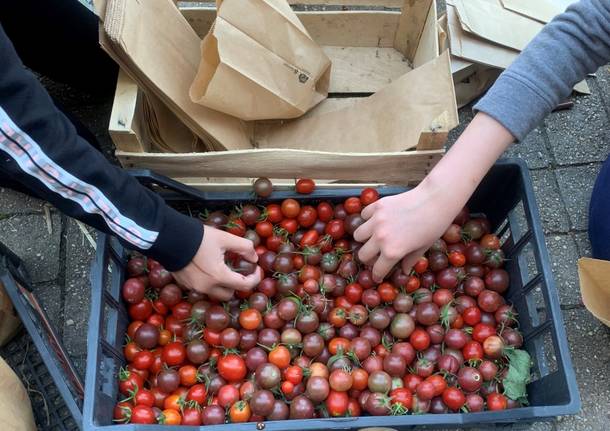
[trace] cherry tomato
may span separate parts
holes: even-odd
[[[278,368],[283,369],[289,366],[291,358],[289,349],[284,346],[280,345],[274,348],[269,352],[268,359],[269,362],[277,366]]]
[[[135,392],[139,388],[143,388],[143,380],[141,376],[137,373],[122,369],[119,374],[119,391],[124,395],[129,395],[130,392]]]
[[[141,301],[137,303],[131,304],[128,309],[128,314],[132,320],[138,320],[143,321],[147,320],[152,313],[153,309],[151,301],[146,298]]]
[[[360,201],[362,205],[366,206],[371,204],[379,199],[379,195],[378,191],[372,188],[366,188],[364,189],[363,189],[360,195]]]
[[[468,341],[462,349],[462,353],[465,361],[472,360],[482,360],[484,352],[482,346],[479,342],[475,341]]]
[[[311,179],[299,179],[296,183],[295,188],[296,192],[300,194],[308,194],[312,193],[315,188],[315,182]]]
[[[345,231],[344,222],[341,220],[331,220],[326,224],[325,229],[325,234],[329,235],[333,239],[337,240],[341,238],[345,235]]]
[[[438,396],[442,395],[442,394],[447,387],[447,383],[444,378],[440,375],[436,374],[433,375],[428,377],[425,380],[430,382],[434,385],[435,389],[434,396]]]
[[[369,375],[367,371],[361,368],[355,368],[352,372],[352,377],[353,381],[352,385],[352,389],[363,391],[368,387],[368,379]]]
[[[492,393],[487,396],[486,400],[488,409],[492,411],[504,410],[507,408],[508,402],[507,398],[503,395],[498,393]]]
[[[235,423],[239,423],[248,422],[251,416],[251,410],[248,402],[241,400],[232,405],[229,411],[229,417],[231,422]]]
[[[474,326],[478,324],[481,320],[481,312],[479,308],[477,307],[467,307],[462,314],[462,317],[465,323],[470,326]]]
[[[460,267],[464,266],[466,262],[466,258],[464,254],[458,251],[453,251],[449,253],[448,257],[449,261],[452,265],[456,267]]]
[[[133,364],[135,368],[142,370],[148,370],[152,365],[154,361],[154,355],[150,351],[144,350],[136,353],[133,359]]]
[[[336,307],[331,310],[328,319],[329,323],[335,327],[340,328],[344,326],[347,322],[347,313],[344,308]]]
[[[407,282],[405,288],[406,292],[409,293],[415,292],[416,290],[420,288],[421,283],[419,278],[414,275],[412,275],[408,277]]]
[[[381,298],[382,302],[386,302],[388,303],[394,301],[398,293],[397,289],[390,283],[384,282],[378,286],[377,290]]]
[[[237,236],[243,237],[245,234],[246,230],[246,226],[242,219],[240,218],[237,217],[230,219],[226,226],[226,230],[227,232]]]
[[[465,395],[461,390],[454,387],[447,387],[442,394],[443,401],[448,408],[454,411],[460,410],[464,405],[466,401]]]
[[[163,406],[164,409],[172,409],[177,411],[181,410],[182,404],[183,406],[183,401],[180,396],[181,395],[176,394],[172,394],[168,396],[167,396],[164,401]]]
[[[245,362],[239,355],[235,354],[226,354],[228,355],[221,356],[218,360],[217,366],[220,376],[230,382],[237,382],[241,380],[245,377],[247,371]]]
[[[361,285],[357,283],[349,283],[345,288],[344,294],[345,296],[351,304],[358,304],[362,298],[363,289]]]
[[[282,213],[280,205],[276,204],[271,204],[267,205],[265,213],[266,213],[267,221],[268,221],[274,224],[280,222],[284,217]]]
[[[141,351],[141,349],[134,341],[127,343],[124,347],[123,352],[127,361],[133,361],[137,353]]]
[[[412,407],[413,399],[413,395],[410,389],[404,388],[396,388],[390,392],[391,403],[393,404],[400,403],[406,408],[410,410]]]
[[[181,365],[185,361],[186,357],[186,351],[185,346],[180,342],[176,341],[169,343],[163,347],[162,354],[162,358],[165,363],[169,366],[174,366]]]
[[[302,247],[311,246],[317,243],[318,239],[319,239],[319,235],[317,231],[313,229],[306,231],[302,238],[300,242],[300,246]]]
[[[266,220],[260,222],[256,224],[255,230],[258,235],[262,238],[266,238],[270,237],[273,233],[273,224]]]
[[[321,221],[325,222],[329,222],[333,218],[334,214],[334,211],[332,207],[329,203],[325,202],[321,202],[317,207],[317,211],[318,217]]]
[[[184,409],[183,408],[181,425],[195,425],[197,426],[202,425],[202,411],[198,406],[194,408],[189,407]]]
[[[295,385],[291,382],[289,381],[285,381],[281,383],[280,388],[283,394],[290,395],[294,390]]]
[[[231,385],[223,385],[218,392],[218,402],[221,407],[225,408],[237,402],[240,398],[240,392],[235,386]]]
[[[262,315],[258,310],[253,308],[249,308],[240,312],[239,318],[239,322],[242,328],[249,330],[254,330],[258,328],[262,321]]]
[[[182,420],[182,418],[178,410],[174,409],[165,409],[162,413],[162,423],[166,425],[180,425]]]
[[[155,403],[155,398],[152,392],[148,390],[143,388],[139,388],[134,397],[134,401],[135,405],[145,405],[149,407],[153,407]]]
[[[142,405],[137,405],[132,409],[131,416],[131,423],[138,424],[152,424],[156,422],[156,417],[154,412],[152,408],[148,406]]]
[[[298,385],[303,379],[303,370],[300,366],[292,365],[294,366],[290,366],[285,370],[284,374],[284,378],[295,385]]]
[[[300,211],[300,206],[299,202],[294,199],[289,198],[284,200],[281,205],[281,211],[284,217],[291,218],[296,218]]]
[[[206,400],[207,392],[206,388],[204,384],[196,384],[189,388],[186,399],[188,401],[192,400],[202,405]]]
[[[199,378],[197,368],[192,365],[187,365],[180,367],[178,371],[181,385],[188,387],[192,386],[198,383]]]
[[[326,407],[328,412],[331,417],[336,417],[345,415],[347,411],[348,406],[349,398],[346,392],[339,392],[332,389],[326,399]]]
[[[430,345],[430,337],[426,330],[420,328],[416,328],[411,334],[409,338],[409,341],[415,350],[420,351],[427,349]]]
[[[340,337],[336,337],[332,339],[331,339],[328,345],[328,349],[331,354],[334,355],[341,349],[344,353],[347,352],[350,346],[350,342],[348,339]]]
[[[428,259],[425,257],[420,257],[413,267],[413,270],[418,274],[422,274],[427,271],[428,267]]]
[[[349,214],[359,213],[362,209],[362,205],[359,198],[355,197],[349,197],[351,198],[347,198],[344,204],[345,211]]]
[[[293,218],[285,218],[287,219],[283,219],[280,223],[280,227],[289,233],[292,234],[296,233],[298,229],[299,225],[297,220]]]

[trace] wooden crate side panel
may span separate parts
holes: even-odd
[[[116,147],[121,151],[140,152],[145,152],[150,150],[149,145],[139,139],[141,135],[137,129],[138,123],[136,116],[138,111],[138,103],[142,102],[138,99],[138,86],[128,75],[121,70],[119,70],[109,125],[109,133]]]
[[[437,14],[436,7],[430,7],[426,18],[422,34],[419,41],[413,60],[413,67],[416,68],[436,58],[440,54],[439,45],[437,23]]]
[[[353,6],[371,6],[393,8],[400,8],[403,4],[403,0],[287,0],[292,5],[330,5]]]
[[[405,55],[410,61],[414,62],[416,53],[425,27],[425,22],[428,16],[429,9],[437,7],[435,0],[404,0],[404,4],[395,37],[394,43],[394,47]],[[436,29],[434,32],[436,36]]]
[[[394,11],[305,11],[296,13],[313,39],[320,45],[343,46],[393,47],[394,39],[400,17],[400,12]],[[210,7],[181,8],[182,13],[198,35],[202,38],[208,33],[215,18],[216,14],[215,8]]]
[[[273,178],[297,178],[304,177],[328,179],[367,181],[383,183],[393,183],[410,184],[423,179],[442,155],[443,151],[425,151],[394,153],[361,153],[349,154],[279,149],[260,150],[228,151],[209,153],[171,154],[135,153],[117,152],[117,156],[124,167],[134,167],[150,169],[167,176],[176,178],[208,176],[213,177],[254,177],[265,176]]]

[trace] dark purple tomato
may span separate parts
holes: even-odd
[[[177,371],[171,368],[167,368],[160,371],[157,377],[157,385],[160,390],[165,393],[170,393],[176,390],[180,385],[180,377]]]
[[[394,353],[390,353],[384,358],[383,363],[383,368],[390,376],[395,377],[402,377],[405,375],[407,364],[405,360],[401,355]]]
[[[271,389],[276,387],[280,384],[281,380],[281,372],[279,368],[275,365],[270,363],[263,363],[256,368],[255,374],[256,382],[261,388],[266,389]]]
[[[273,406],[272,412],[268,416],[267,414],[267,419],[271,421],[276,421],[285,420],[289,418],[290,411],[288,405],[283,401],[279,400],[275,400]]]
[[[270,328],[265,328],[258,332],[258,343],[263,346],[271,348],[272,346],[276,345],[280,342],[281,338],[280,334],[277,330]]]
[[[390,414],[390,403],[388,402],[388,398],[385,394],[377,392],[371,392],[369,396],[366,399],[365,407],[365,411],[366,411],[373,416],[384,416]]]
[[[273,410],[275,399],[273,393],[268,390],[256,390],[252,395],[249,401],[249,405],[253,414],[262,416],[266,416],[270,414]]]
[[[319,319],[317,313],[313,311],[305,311],[296,318],[296,327],[300,332],[304,334],[308,334],[314,332],[318,329],[319,325]]]
[[[289,419],[310,419],[314,417],[314,405],[310,399],[303,395],[299,395],[293,399],[290,405],[290,409]]]
[[[485,276],[485,268],[481,265],[473,265],[467,264],[464,268],[465,271],[467,275],[482,278]]]
[[[207,343],[199,340],[192,340],[186,347],[186,354],[189,361],[196,365],[204,364],[208,359],[210,355],[210,349]]]
[[[322,353],[323,349],[324,351],[325,342],[324,338],[318,333],[314,333],[306,334],[303,338],[302,344],[303,346],[303,353],[307,356],[311,358],[315,358]]]
[[[466,401],[465,406],[467,407],[469,412],[479,412],[483,411],[484,407],[484,401],[482,397],[480,395],[476,394],[467,394],[466,397]]]
[[[509,277],[507,272],[503,269],[493,269],[485,276],[485,286],[490,290],[497,292],[501,294],[507,290],[509,286]]]
[[[306,385],[305,394],[312,402],[318,403],[324,401],[327,397],[330,391],[330,388],[328,380],[322,377],[318,376],[314,376],[309,378]]]
[[[476,276],[470,276],[464,281],[463,286],[465,294],[475,298],[485,289],[485,285],[484,281],[480,278]]]
[[[459,370],[458,375],[458,382],[464,391],[469,392],[475,392],[479,390],[483,382],[483,378],[479,370],[475,368],[471,367],[464,367]]]
[[[206,327],[215,331],[221,331],[229,326],[230,317],[223,307],[216,305],[212,305],[206,313],[205,320]]]
[[[208,405],[203,409],[202,414],[202,419],[203,425],[219,425],[225,423],[225,409],[217,405]]]
[[[455,374],[459,370],[460,364],[457,359],[453,356],[448,354],[443,354],[439,359],[438,363],[438,367],[441,372],[445,372],[451,374]]]
[[[416,318],[418,323],[422,325],[432,325],[438,322],[440,315],[440,309],[436,304],[432,302],[428,302],[417,305]]]
[[[405,339],[409,337],[415,328],[415,323],[412,317],[407,314],[403,313],[397,313],[393,318],[391,322],[390,329],[391,334],[395,337],[401,339]],[[422,304],[417,307],[426,305],[427,304]]]
[[[444,339],[445,345],[450,348],[455,349],[462,349],[469,340],[469,338],[463,330],[450,328],[446,333]]]
[[[159,330],[156,326],[149,323],[144,323],[139,326],[135,333],[134,338],[135,342],[139,346],[144,349],[152,349],[157,346],[159,339],[160,334]]]
[[[380,331],[375,328],[371,326],[366,326],[361,329],[360,333],[360,337],[366,338],[369,342],[370,342],[371,346],[375,346],[381,343],[381,335]]]
[[[373,328],[380,330],[384,329],[389,326],[390,322],[390,317],[388,313],[385,309],[381,308],[376,308],[369,313],[369,322]]]
[[[439,271],[448,267],[449,262],[447,256],[444,252],[435,252],[430,253],[428,258],[429,262],[429,267],[431,271],[435,272]]]
[[[438,397],[435,397],[430,400],[430,404],[429,413],[436,414],[443,414],[448,412],[448,408],[443,401],[441,396],[436,396]]]
[[[436,324],[426,327],[426,331],[430,337],[430,342],[433,344],[439,344],[443,341],[445,334],[445,330],[441,324]]]

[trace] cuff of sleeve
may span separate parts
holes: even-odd
[[[502,124],[518,141],[523,140],[527,134],[537,126],[552,109],[546,99],[525,83],[505,72],[490,89],[486,95],[473,107],[474,112],[483,112]]]
[[[169,271],[177,271],[183,268],[189,264],[199,249],[203,236],[204,227],[202,222],[196,219],[182,214],[167,205],[164,211],[163,224],[159,232],[158,238],[146,254],[157,260]]]

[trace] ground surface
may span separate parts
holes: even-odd
[[[522,143],[511,148],[506,156],[523,158],[530,169],[545,231],[546,242],[551,257],[553,273],[558,289],[572,358],[581,394],[583,408],[580,414],[553,422],[518,428],[541,430],[609,430],[610,416],[610,330],[593,318],[582,305],[578,285],[576,262],[579,257],[591,255],[586,232],[588,201],[597,172],[610,151],[610,68],[606,65],[598,71],[595,78],[587,79],[593,93],[589,96],[573,98],[575,105],[571,110],[552,114]],[[89,312],[89,272],[94,250],[83,230],[76,223],[43,203],[6,189],[0,189],[0,240],[23,258],[32,276],[36,292],[78,369],[84,376],[87,342],[86,335]],[[46,82],[52,94],[57,98],[94,132],[109,154],[111,144],[106,131],[112,98],[78,94],[64,86]],[[452,135],[451,141],[455,139],[471,118],[470,108],[464,108],[460,113],[462,124]],[[96,234],[88,229],[93,238]]]

